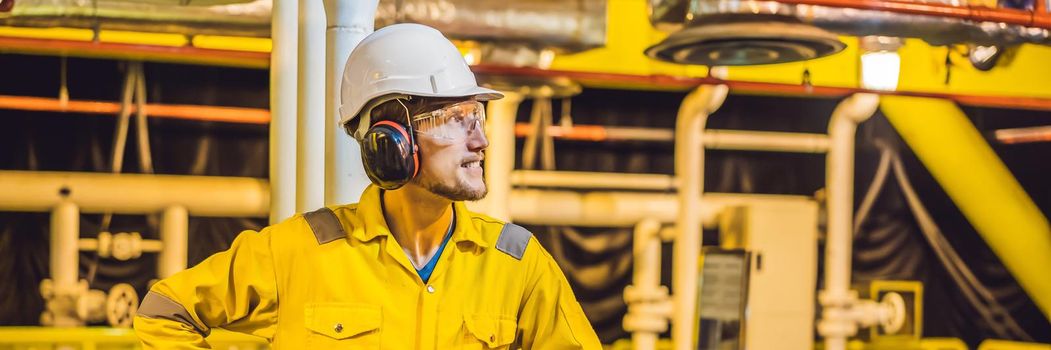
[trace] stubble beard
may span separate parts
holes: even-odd
[[[421,187],[434,194],[453,201],[475,201],[483,199],[487,193],[488,187],[483,175],[482,182],[482,187],[480,190],[472,189],[470,185],[459,179],[454,187],[435,181],[418,177],[414,178],[412,181]]]

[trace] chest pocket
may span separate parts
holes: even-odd
[[[307,348],[326,349],[379,349],[380,327],[382,320],[381,310],[379,306],[365,304],[345,303],[316,303],[306,305],[305,316],[305,325],[311,332],[307,339]]]
[[[463,349],[509,349],[511,344],[514,342],[517,330],[517,325],[514,319],[488,315],[465,315],[464,320],[465,336]]]

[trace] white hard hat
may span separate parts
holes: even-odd
[[[344,126],[365,111],[379,105],[375,98],[393,94],[432,97],[473,97],[478,100],[489,100],[503,98],[502,93],[478,86],[474,75],[455,46],[436,29],[418,24],[405,23],[392,25],[379,29],[363,39],[350,55],[343,74],[341,88],[340,125]],[[368,128],[369,120],[364,120],[357,129]]]

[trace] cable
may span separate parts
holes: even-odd
[[[919,199],[907,177],[904,166],[899,157],[895,155],[893,159],[893,167],[898,183],[921,230],[938,257],[964,295],[979,312],[991,328],[1000,336],[1032,341],[1032,337],[1021,327],[1009,312],[1004,308],[983,283],[976,278],[970,268],[965,265],[955,250],[948,242]],[[997,315],[1003,320],[1003,325],[995,319]],[[984,303],[978,300],[978,296],[984,299]]]
[[[547,132],[547,130],[553,123],[553,117],[552,104],[550,98],[540,98],[544,101],[542,105],[543,109],[541,110],[543,117],[541,124],[545,132],[541,133],[543,143],[542,148],[542,155],[541,162],[543,170],[555,170],[555,162],[553,136],[551,133]]]
[[[899,156],[885,144],[877,143],[877,147],[881,149],[880,161],[873,179],[855,216],[854,232],[855,236],[859,233],[886,181],[889,170],[893,169],[895,177],[911,211],[915,218],[922,234],[934,251],[937,257],[963,295],[998,337],[1011,338],[1031,341],[1032,337],[1021,327],[1013,317],[999,302],[990,290],[977,279],[970,268],[966,266],[953,247],[948,242],[923,205],[907,177],[904,166]],[[1002,324],[997,318],[1003,319]]]
[[[150,146],[148,126],[146,106],[146,99],[145,76],[142,61],[138,62],[133,62],[132,66],[137,72],[135,88],[136,120],[137,136],[140,160],[140,165],[144,173],[152,174],[154,171]]]
[[[123,165],[123,156],[125,149],[130,119],[133,90],[136,78],[136,70],[130,65],[126,73],[122,91],[120,108],[114,138],[111,161],[111,172],[115,174],[121,172]],[[112,218],[112,213],[105,213],[100,226],[101,231],[108,231]]]
[[[891,161],[891,151],[882,151],[880,157],[880,161],[872,181],[855,215],[855,223],[853,229],[853,233],[855,237],[859,234],[863,222],[865,221],[886,181],[890,169]]]
[[[132,62],[132,66],[136,72],[135,96],[136,112],[136,127],[140,165],[142,172],[149,174],[154,173],[150,144],[146,106],[146,98],[145,75],[142,61]],[[156,214],[148,214],[146,216],[148,228],[152,229],[158,227],[158,219]]]
[[[132,63],[128,66],[122,89],[120,109],[114,137],[111,162],[111,172],[115,174],[122,172],[123,162],[123,157],[126,145],[130,120],[132,100],[135,92],[135,87],[141,70],[136,68],[136,64]],[[86,278],[89,284],[93,282],[97,273],[100,257],[97,250],[96,250],[89,266]],[[108,232],[112,222],[113,212],[107,212],[103,214],[100,225],[99,232]],[[137,66],[141,69],[141,63]]]
[[[522,169],[527,170],[531,170],[535,168],[536,164],[536,157],[539,147],[538,140],[546,130],[543,120],[542,113],[542,100],[538,98],[533,100],[529,125],[531,132],[525,139],[522,156]]]

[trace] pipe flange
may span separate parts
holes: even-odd
[[[100,290],[88,290],[77,299],[76,300],[76,311],[77,317],[89,323],[99,322],[105,319],[106,293]]]
[[[113,286],[109,292],[105,302],[105,318],[110,326],[121,328],[130,328],[139,305],[139,299],[136,291],[130,284],[124,283],[120,283]]]
[[[857,291],[852,290],[848,290],[847,293],[831,293],[827,290],[823,290],[818,295],[818,300],[821,305],[825,307],[848,307],[854,304],[858,299]]]
[[[818,322],[817,328],[818,333],[824,337],[846,337],[854,335],[857,333],[858,328],[853,320],[843,318],[839,319],[833,319],[825,318]]]
[[[669,297],[669,292],[666,286],[650,287],[642,287],[630,285],[624,289],[624,299],[627,304],[638,303],[659,302],[667,300]]]
[[[668,330],[668,322],[667,318],[661,317],[653,317],[652,315],[638,314],[630,312],[623,319],[622,325],[625,330],[629,332],[643,332],[662,333]]]
[[[109,258],[111,255],[111,249],[113,242],[113,235],[109,232],[100,232],[97,237],[97,253],[99,257],[104,258]]]
[[[906,304],[903,296],[896,292],[889,292],[883,296],[880,305],[886,309],[889,315],[884,315],[887,317],[881,317],[880,325],[886,334],[894,334],[900,331],[905,324],[907,313]]]
[[[141,245],[141,235],[137,232],[131,232],[129,233],[118,233],[114,235],[113,234],[111,251],[112,257],[121,261],[125,261],[140,257],[142,252]]]
[[[50,279],[43,279],[40,283],[39,290],[43,299],[46,300],[54,298],[56,294],[53,281]]]

